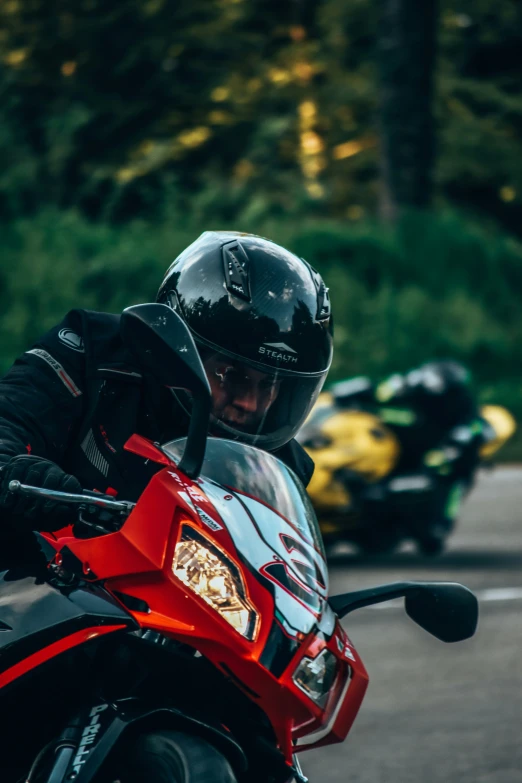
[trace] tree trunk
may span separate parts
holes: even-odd
[[[380,210],[383,218],[391,222],[396,218],[403,206],[413,206],[421,208],[429,206],[432,194],[432,177],[434,158],[434,124],[432,111],[433,81],[436,48],[437,0],[377,0],[380,15],[377,47],[380,85],[379,116],[381,143],[381,187]]]

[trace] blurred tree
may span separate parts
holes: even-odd
[[[0,135],[0,148],[6,164],[0,176],[0,212],[11,214],[37,208],[40,204],[77,205],[90,216],[122,219],[137,214],[153,214],[176,203],[201,215],[228,218],[245,210],[247,219],[268,215],[336,212],[344,216],[348,206],[355,218],[371,207],[375,162],[370,160],[377,140],[369,130],[375,102],[371,71],[371,0],[339,5],[333,0],[295,2],[282,6],[274,0],[194,0],[188,5],[159,0],[115,0],[108,6],[96,0],[6,0],[0,7]],[[361,177],[371,184],[361,188]]]
[[[383,178],[387,205],[430,203],[434,136],[429,116],[435,0],[296,0],[282,4],[276,0],[111,0],[4,0],[0,4],[0,217],[34,213],[43,205],[77,206],[91,218],[123,221],[136,215],[152,218],[184,211],[200,222],[236,220],[238,224],[267,218],[336,217],[354,223],[376,212]],[[519,217],[522,193],[522,98],[519,86],[522,69],[522,5],[519,0],[439,0],[441,11],[437,65],[435,203],[457,203],[499,220],[522,234]],[[379,170],[380,149],[385,165]]]
[[[228,0],[193,0],[189,5],[158,0],[114,0],[108,5],[97,0],[8,0],[0,6],[1,50],[4,67],[0,85],[5,123],[17,141],[37,162],[38,173],[33,183],[35,190],[26,197],[66,206],[79,203],[88,213],[99,214],[101,205],[117,200],[121,212],[145,209],[159,194],[157,172],[172,167],[173,162],[193,159],[195,167],[202,162],[200,153],[227,122],[227,114],[211,115],[219,105],[219,89],[231,72],[240,67],[240,58],[250,43],[237,32],[242,10]],[[186,174],[190,183],[190,167],[176,167],[176,175]]]
[[[381,213],[387,219],[396,219],[401,206],[424,208],[430,205],[432,196],[432,179],[434,159],[434,125],[432,108],[438,4],[437,0],[378,0],[379,16],[379,28],[377,42],[380,90],[380,130],[382,179],[381,186]]]
[[[512,231],[522,236],[520,213],[522,205],[522,5],[519,0],[441,0],[441,17],[440,40],[443,56],[440,60],[439,96],[437,110],[439,156],[437,170],[438,189],[451,203],[479,212],[482,218],[498,221]]]

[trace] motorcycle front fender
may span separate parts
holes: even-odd
[[[247,767],[247,760],[243,750],[228,730],[224,726],[204,721],[174,707],[158,705],[154,706],[139,699],[132,698],[110,703],[100,700],[89,709],[83,712],[84,720],[79,729],[79,743],[62,780],[69,781],[74,779],[76,783],[91,783],[99,770],[119,742],[124,740],[129,731],[137,729],[141,732],[167,729],[182,730],[205,738],[223,754],[238,773],[244,772]]]

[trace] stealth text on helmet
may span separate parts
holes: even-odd
[[[259,353],[265,355],[273,360],[286,362],[297,363],[298,359],[295,351],[287,345],[283,343],[269,343],[259,347]]]

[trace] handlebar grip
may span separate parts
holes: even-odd
[[[136,504],[128,501],[117,501],[113,499],[97,493],[82,494],[66,493],[56,490],[52,490],[26,485],[16,480],[12,480],[8,485],[9,491],[15,494],[23,494],[29,496],[34,496],[71,505],[87,506],[94,506],[105,510],[127,515],[130,513]]]

